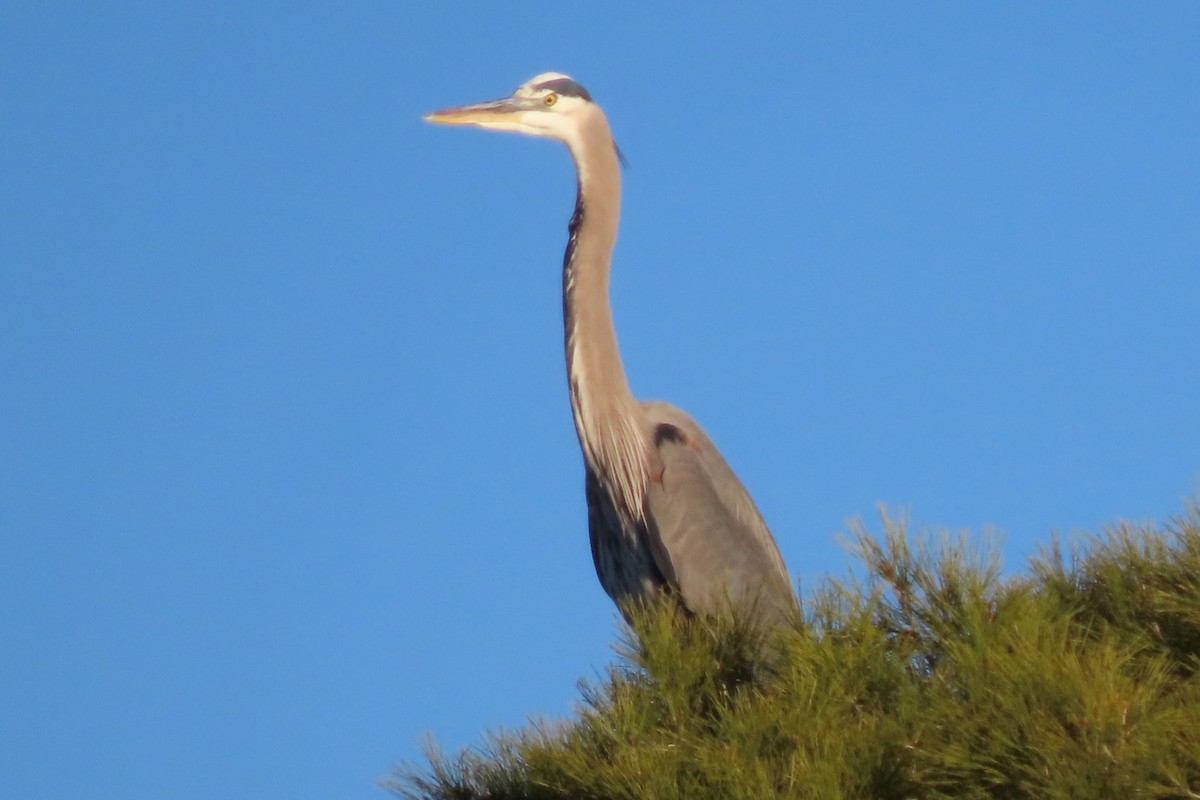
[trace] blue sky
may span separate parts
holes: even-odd
[[[1055,533],[1095,529],[1114,520],[1168,520],[1196,496],[1200,474],[1200,7],[1193,3],[793,4],[698,9],[695,4],[109,4],[8,2],[0,12],[0,745],[0,796],[381,798],[373,781],[418,754],[423,732],[456,749],[488,728],[571,712],[578,681],[610,662],[616,615],[595,580],[586,538],[582,475],[563,379],[559,264],[575,190],[570,160],[555,143],[422,124],[424,111],[501,95],[542,70],[570,72],[603,104],[630,163],[611,294],[629,380],[639,396],[674,401],[704,425],[755,496],[795,577],[808,584],[849,569],[838,536],[882,503],[934,528],[1000,531],[1010,571]]]

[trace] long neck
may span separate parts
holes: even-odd
[[[620,201],[620,172],[606,123],[598,126],[590,140],[585,138],[571,147],[578,173],[578,191],[575,212],[569,227],[570,236],[564,258],[563,285],[566,362],[574,422],[585,459],[625,513],[639,516],[648,473],[648,452],[644,416],[628,387],[620,356],[609,303],[608,289],[611,255],[617,232]]]

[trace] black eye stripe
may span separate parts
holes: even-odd
[[[574,81],[568,78],[560,78],[544,82],[533,87],[536,90],[549,90],[563,96],[578,97],[590,102],[592,101],[590,94],[580,85]]]

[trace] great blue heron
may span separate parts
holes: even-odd
[[[617,231],[620,201],[619,156],[605,115],[584,88],[566,75],[550,72],[533,77],[507,98],[437,111],[424,117],[430,122],[516,132],[555,139],[567,145],[577,170],[577,198],[563,264],[563,293],[566,362],[571,406],[585,465],[591,548],[600,584],[627,617],[630,603],[667,593],[675,595],[690,612],[716,614],[724,603],[773,623],[787,619],[797,607],[787,572],[775,542],[753,500],[702,429],[686,413],[664,402],[636,402],[629,388],[621,361],[608,299],[610,261]]]

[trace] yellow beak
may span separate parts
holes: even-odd
[[[486,102],[449,108],[432,112],[424,116],[424,120],[435,124],[458,125],[485,125],[498,122],[512,115],[538,107],[510,97]]]

